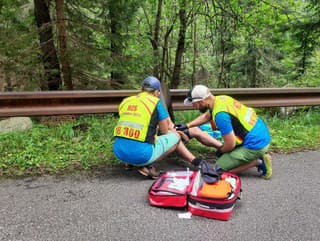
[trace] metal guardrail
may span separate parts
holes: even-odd
[[[102,90],[98,91],[59,91],[37,92],[0,92],[0,117],[27,116],[40,116],[53,115],[76,114],[116,113],[120,102],[124,98],[138,93],[138,90]],[[320,105],[320,88],[237,88],[235,89],[210,89],[214,95],[229,95],[246,104],[253,107],[274,107],[297,106],[313,106]],[[188,90],[176,89],[170,90],[173,110],[189,110],[193,107],[182,105]]]

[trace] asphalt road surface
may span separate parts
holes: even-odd
[[[72,241],[135,240],[158,241],[181,240],[202,241],[206,240],[259,241],[320,241],[320,151],[308,151],[284,155],[273,154],[273,168],[274,174],[271,180],[266,181],[256,176],[256,170],[249,170],[241,175],[242,185],[242,198],[237,204],[229,221],[221,221],[195,216],[190,219],[180,219],[177,215],[187,211],[183,209],[170,209],[151,207],[146,199],[148,189],[154,181],[143,178],[135,171],[127,171],[117,168],[101,170],[94,173],[68,176],[27,178],[15,180],[0,179],[0,240],[7,241],[11,240],[36,241],[56,241],[61,240]],[[171,169],[171,164],[167,164],[166,168]]]

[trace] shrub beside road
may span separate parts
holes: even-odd
[[[71,172],[79,170],[89,170],[101,167],[121,164],[114,157],[112,152],[113,128],[116,122],[116,118],[111,114],[105,115],[84,115],[76,119],[60,122],[38,122],[35,118],[33,128],[27,131],[3,134],[0,135],[0,176],[20,176],[44,174],[48,173],[53,174]],[[270,129],[272,137],[271,150],[273,152],[287,153],[301,150],[312,149],[316,149],[320,147],[320,112],[319,108],[314,108],[306,112],[298,112],[291,116],[282,117],[274,114],[259,113],[267,123]],[[190,141],[187,146],[195,154],[204,156],[203,153],[212,153],[210,148],[204,147],[193,141]],[[176,122],[185,122],[191,119],[199,113],[192,111],[182,111],[176,113]]]

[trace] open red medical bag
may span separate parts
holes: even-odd
[[[189,212],[194,215],[221,220],[229,220],[236,202],[239,198],[241,190],[241,179],[235,174],[224,171],[220,177],[220,180],[214,183],[206,183],[201,176],[201,171],[171,171],[165,172],[153,183],[148,192],[149,205],[161,207],[181,207],[179,208],[187,207]]]

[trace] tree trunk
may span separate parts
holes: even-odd
[[[71,70],[69,57],[67,45],[67,36],[65,23],[64,10],[64,0],[56,0],[56,6],[57,24],[59,40],[59,46],[60,60],[61,64],[64,83],[67,89],[69,90],[73,90],[73,86],[71,74]]]
[[[220,40],[220,54],[221,58],[220,63],[219,69],[220,67],[218,78],[218,87],[220,87],[220,83],[222,84],[224,88],[230,88],[230,81],[226,78],[226,73],[228,73],[230,67],[226,62],[228,54],[231,50],[231,46],[230,44],[231,42],[227,19],[226,17],[222,16],[218,29],[219,29]]]
[[[120,5],[124,3],[117,0],[112,0],[108,2],[109,10],[110,28],[111,36],[110,41],[112,65],[114,66],[110,74],[111,80],[111,85],[112,89],[120,89],[124,87],[125,81],[125,76],[121,70],[121,64],[123,55],[123,51],[124,45],[123,38],[120,33],[123,25],[121,17],[119,15],[119,11],[121,14]]]
[[[168,59],[169,54],[168,53],[168,44],[170,33],[172,32],[173,28],[173,23],[167,30],[164,36],[162,51],[161,67],[160,70],[160,78],[161,80],[165,80],[167,75],[166,76],[168,65],[168,63],[166,66],[166,63]]]
[[[180,82],[180,76],[182,61],[182,57],[184,52],[185,46],[185,37],[187,26],[187,19],[185,5],[185,4],[184,0],[180,7],[179,14],[180,24],[179,35],[178,44],[176,52],[174,69],[173,70],[172,79],[170,87],[173,89],[177,88]]]
[[[111,58],[115,67],[110,73],[111,77],[111,85],[113,89],[120,89],[124,85],[125,81],[124,82],[125,77],[120,71],[120,66],[121,60],[122,54],[123,56],[121,45],[117,40],[117,36],[120,36],[118,26],[117,20],[113,19],[111,19],[111,35],[113,36],[111,40]]]
[[[154,56],[154,60],[153,75],[160,78],[161,81],[160,70],[160,63],[159,61],[160,59],[159,44],[160,24],[161,16],[162,12],[162,8],[163,0],[158,0],[158,4],[157,13],[155,21],[154,34],[153,33],[152,45]]]
[[[219,83],[218,86],[219,88],[219,84],[222,83],[224,88],[228,88],[229,87],[227,82],[225,78],[225,69],[224,71],[225,63],[225,55],[226,57],[225,48],[225,42],[223,38],[223,33],[220,34],[222,35],[220,40],[221,54],[220,70],[219,72],[218,79]]]
[[[45,74],[47,82],[47,86],[41,86],[41,89],[58,90],[61,88],[62,84],[60,69],[55,46],[54,45],[51,20],[47,3],[43,0],[34,0],[34,12],[36,21],[39,31],[39,39],[41,48],[42,60],[44,66]]]
[[[192,85],[193,87],[196,83],[197,82],[196,77],[196,69],[197,51],[197,17],[195,12],[193,12],[193,53],[192,70]],[[193,3],[194,5],[194,0]]]
[[[306,64],[308,56],[308,52],[310,53],[312,51],[308,51],[308,46],[312,45],[310,43],[310,41],[308,41],[308,31],[303,31],[301,40],[301,44],[300,48],[302,51],[302,56],[299,63],[298,72],[300,75],[301,77],[306,71]]]
[[[175,117],[174,119],[174,114],[171,97],[170,90],[165,80],[166,80],[165,69],[165,64],[166,60],[168,57],[168,40],[169,36],[173,29],[173,25],[172,24],[168,30],[167,30],[165,35],[164,38],[162,50],[162,56],[160,68],[160,74],[159,72],[161,84],[161,92],[163,97],[165,101],[166,106],[171,119],[174,123]]]

